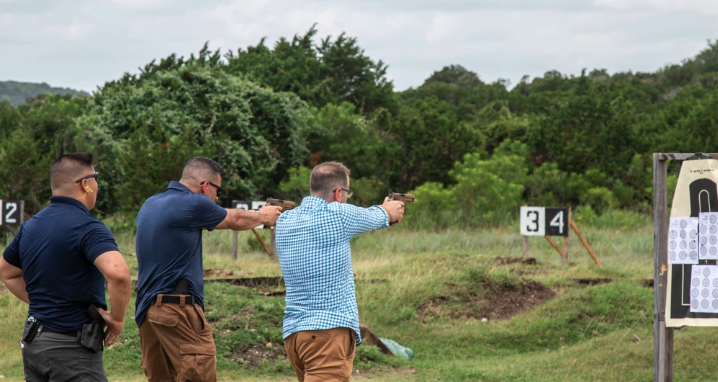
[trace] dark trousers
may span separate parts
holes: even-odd
[[[94,381],[108,382],[104,369],[102,353],[94,353],[81,345],[76,337],[59,334],[42,332],[38,334],[31,342],[26,344],[22,350],[25,380],[29,382],[76,382]]]

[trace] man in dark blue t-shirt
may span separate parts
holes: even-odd
[[[274,225],[281,211],[281,207],[265,206],[259,212],[236,209],[228,210],[217,205],[215,201],[223,190],[220,185],[224,174],[218,163],[205,157],[193,157],[186,163],[180,182],[172,181],[165,192],[148,198],[138,213],[136,244],[138,264],[138,274],[136,308],[136,319],[139,329],[142,352],[141,367],[149,381],[216,381],[216,353],[211,328],[204,317],[203,308],[204,291],[202,261],[202,231],[218,229],[247,230],[262,224]]]
[[[92,155],[88,153],[75,153],[60,157],[52,165],[50,171],[52,194],[49,205],[22,226],[18,234],[4,252],[0,264],[0,277],[8,289],[21,300],[29,304],[28,324],[35,320],[39,323],[35,337],[23,343],[22,351],[25,376],[26,381],[59,381],[78,380],[107,381],[102,360],[102,353],[96,353],[80,344],[81,330],[92,320],[85,312],[92,303],[97,307],[107,326],[105,345],[108,346],[116,342],[123,329],[125,313],[130,297],[130,276],[128,268],[108,228],[88,213],[96,203],[98,187],[96,179],[98,175],[92,166]],[[105,280],[109,291],[112,313],[106,312]]]

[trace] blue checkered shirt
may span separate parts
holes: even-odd
[[[330,203],[316,196],[306,196],[299,207],[281,214],[276,225],[276,246],[282,273],[286,287],[286,306],[283,327],[283,339],[299,331],[323,330],[341,327],[351,328],[355,333],[357,345],[361,343],[350,246],[350,239],[359,234],[388,226],[388,214],[384,209],[378,206],[363,208],[349,204],[336,202]]]

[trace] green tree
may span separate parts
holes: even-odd
[[[79,140],[88,147],[94,147],[105,159],[101,170],[113,184],[144,184],[135,188],[123,185],[110,189],[100,204],[104,211],[137,209],[140,202],[179,176],[178,171],[191,154],[202,153],[218,161],[227,172],[222,183],[229,191],[220,201],[227,206],[231,200],[269,195],[287,174],[290,168],[305,163],[307,151],[303,137],[311,116],[305,103],[292,94],[272,92],[240,77],[227,74],[218,63],[218,54],[203,49],[198,56],[187,59],[170,57],[157,64],[151,63],[138,75],[126,75],[118,81],[109,82],[95,93],[86,115],[78,121],[84,132]],[[139,154],[154,155],[155,160],[173,162],[134,168],[145,158]],[[137,194],[119,196],[119,191]],[[191,136],[195,143],[188,143]]]
[[[386,77],[387,66],[382,61],[375,61],[365,55],[364,50],[358,46],[356,38],[348,37],[343,33],[333,40],[330,35],[315,45],[314,39],[318,30],[313,26],[303,36],[295,35],[291,41],[281,37],[272,48],[266,47],[264,38],[255,46],[239,49],[236,54],[230,51],[227,55],[227,69],[229,73],[247,75],[255,81],[276,91],[292,92],[311,105],[320,108],[329,103],[338,104],[345,102],[353,104],[360,113],[380,112],[384,110],[394,113],[396,109],[392,83]]]

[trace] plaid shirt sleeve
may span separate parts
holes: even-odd
[[[389,226],[389,221],[388,214],[381,206],[373,206],[369,208],[363,208],[344,203],[340,204],[336,203],[341,207],[339,212],[347,235],[350,238],[363,233]]]

